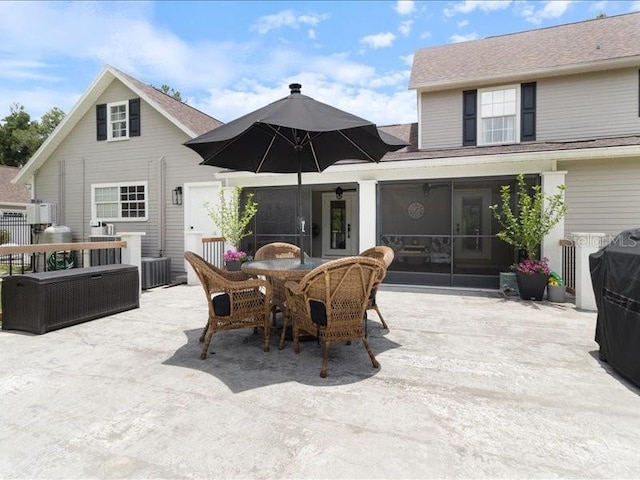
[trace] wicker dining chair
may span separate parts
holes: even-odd
[[[393,249],[387,246],[375,246],[361,252],[359,255],[380,260],[385,264],[385,269],[382,276],[376,284],[374,284],[368,303],[367,310],[375,310],[384,328],[390,330],[382,315],[377,305],[376,298],[377,291],[385,276],[387,269],[394,259],[395,254]]]
[[[228,272],[215,267],[194,252],[187,251],[184,255],[185,260],[192,266],[198,277],[206,294],[209,314],[207,324],[199,341],[204,343],[200,357],[203,361],[207,357],[207,353],[211,340],[216,332],[236,329],[261,327],[264,331],[264,351],[268,352],[270,348],[271,327],[269,317],[272,294],[271,285],[265,280],[249,277],[241,272]]]
[[[254,256],[254,260],[267,260],[285,258],[299,258],[300,254],[300,247],[291,243],[281,242],[273,242],[260,247],[256,252]],[[285,309],[284,305],[285,301],[284,281],[277,278],[271,278],[270,281],[272,285],[273,294],[272,307],[273,324],[275,325],[276,315],[278,311],[284,313]],[[305,251],[304,258],[309,258]]]
[[[328,351],[331,344],[338,342],[349,342],[361,340],[375,369],[379,366],[365,336],[364,318],[371,290],[383,273],[385,266],[381,261],[373,258],[354,256],[334,260],[317,267],[306,275],[298,282],[286,282],[285,287],[288,311],[293,323],[293,348],[296,353],[300,352],[299,336],[304,335],[316,336],[322,344],[323,356],[320,377],[325,378],[327,374]]]

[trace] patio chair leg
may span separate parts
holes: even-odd
[[[264,352],[269,352],[270,350],[271,329],[269,324],[268,317],[267,315],[267,321],[265,322],[264,335]]]
[[[381,366],[380,365],[376,359],[369,345],[367,340],[363,337],[362,341],[372,362],[373,367],[375,368],[379,368]]]
[[[204,342],[200,357],[201,360],[205,360],[207,357],[208,350],[214,333],[213,329],[207,331]]]
[[[201,335],[199,339],[200,344],[201,343],[204,342],[205,336],[208,329],[208,323],[207,323],[202,331]]]
[[[383,326],[383,328],[389,330],[389,328],[384,319],[377,306],[376,304],[374,307],[377,314]]]
[[[283,313],[283,326],[279,341],[278,348],[279,350],[283,350],[285,346],[286,335],[286,331],[288,322],[288,318],[286,314],[287,313]]]
[[[295,322],[294,321],[292,327],[293,345],[293,349],[296,354],[300,354],[299,335],[299,331],[295,324]]]
[[[327,374],[328,355],[329,349],[329,342],[325,341],[323,343],[323,356],[321,369],[320,373],[320,377],[322,378],[326,378]]]

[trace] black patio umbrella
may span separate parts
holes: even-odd
[[[395,151],[407,145],[404,141],[377,129],[376,125],[366,120],[323,103],[301,94],[301,84],[294,83],[289,85],[290,95],[232,121],[184,143],[203,157],[201,164],[242,171],[282,173],[298,173],[296,214],[301,256],[300,261],[304,263],[303,245],[304,219],[301,214],[301,196],[302,172],[321,172],[338,161],[345,160],[377,162],[388,152]]]

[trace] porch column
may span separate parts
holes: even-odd
[[[377,245],[376,231],[377,221],[377,210],[376,212],[377,199],[376,192],[377,180],[363,180],[358,182],[359,187],[358,189],[359,195],[358,200],[359,222],[359,244],[358,248],[360,252],[366,249]]]
[[[573,233],[572,231],[571,235],[575,243],[575,274],[576,308],[587,310],[597,310],[597,307],[590,274],[589,255],[598,251],[602,244],[605,236],[605,233]]]
[[[191,251],[202,256],[203,252],[202,233],[197,231],[190,230],[185,232],[185,251]],[[195,272],[189,263],[184,259],[184,264],[187,275],[187,285],[199,285],[200,283],[198,278]]]
[[[119,232],[117,236],[120,236],[121,240],[127,242],[127,247],[122,249],[121,258],[121,264],[135,265],[138,269],[139,277],[139,291],[141,291],[142,280],[141,243],[142,238],[141,237],[145,235],[145,232]]]
[[[559,223],[555,226],[543,240],[541,247],[541,258],[546,257],[549,259],[549,264],[552,270],[558,273],[562,271],[562,248],[558,242],[565,237],[565,227],[564,218],[562,218]],[[565,177],[568,171],[550,171],[540,173],[542,190],[547,195],[553,195],[558,193],[558,186],[565,184]],[[546,199],[544,203],[544,208],[548,207],[548,202]]]

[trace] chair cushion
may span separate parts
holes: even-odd
[[[221,317],[230,316],[231,312],[230,297],[228,293],[222,293],[224,294],[217,295],[212,298],[212,301],[215,315]]]
[[[326,308],[324,303],[317,301],[313,300],[309,300],[309,304],[311,313],[311,318],[312,322],[318,325],[327,326],[327,321]]]

